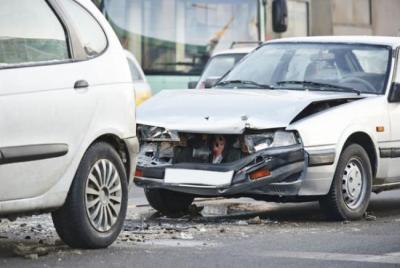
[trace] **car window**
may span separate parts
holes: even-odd
[[[241,68],[242,64],[237,65],[232,71],[236,74],[237,73],[240,73],[240,77],[246,77],[246,80],[256,81],[259,82],[270,81],[274,73],[275,68],[281,60],[285,52],[284,50],[280,49],[274,49],[268,50],[262,49],[256,51],[257,57],[251,55],[247,58],[246,62],[249,62],[249,57],[250,57],[251,64],[245,68]],[[233,77],[230,72],[229,77]],[[228,80],[236,80],[231,78]]]
[[[0,67],[11,67],[19,65],[33,64],[46,62],[61,61],[68,59],[69,55],[66,34],[62,25],[55,14],[45,0],[1,0],[0,5]]]
[[[227,72],[239,61],[247,54],[228,54],[224,55],[216,56],[210,59],[209,63],[208,63],[204,72],[201,80],[205,80],[208,78],[212,78],[221,77]]]
[[[74,25],[74,28],[78,35],[79,39],[80,39],[87,57],[91,58],[95,57],[100,54],[106,49],[107,45],[107,39],[103,30],[99,24],[96,20],[90,13],[77,3],[72,0],[65,0],[59,2],[63,4],[66,14],[68,14]]]
[[[130,70],[130,71],[132,78],[133,81],[140,81],[144,80],[144,79],[141,74],[140,72],[134,63],[133,63],[131,59],[127,58]]]

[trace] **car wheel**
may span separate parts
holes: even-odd
[[[156,210],[166,215],[173,216],[182,213],[187,212],[188,208],[192,203],[195,198],[191,195],[183,193],[175,192],[163,189],[151,189],[145,188],[145,195],[150,205]]]
[[[121,230],[125,219],[127,207],[127,176],[121,158],[112,146],[102,141],[91,146],[85,154],[80,164],[75,176],[65,203],[61,208],[51,214],[57,232],[63,241],[68,245],[75,248],[84,248],[91,249],[107,247],[115,241]]]
[[[338,163],[330,190],[327,196],[323,197],[320,201],[320,205],[329,218],[335,220],[357,220],[362,218],[368,206],[371,194],[372,182],[372,171],[369,158],[364,148],[357,144],[351,144],[345,148],[340,157]]]

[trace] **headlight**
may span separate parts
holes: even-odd
[[[293,132],[283,131],[279,130],[279,131],[260,134],[245,135],[244,142],[246,146],[249,153],[254,153],[268,148],[275,147],[283,147],[298,144],[298,140]]]
[[[139,138],[143,141],[161,141],[159,142],[166,141],[180,141],[179,135],[177,131],[168,130],[164,128],[160,127],[153,126],[139,125],[138,128],[138,132]]]

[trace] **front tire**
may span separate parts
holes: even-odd
[[[175,192],[163,189],[145,189],[145,195],[151,207],[165,215],[172,216],[182,213],[187,212],[188,208],[192,203],[195,198],[191,195],[183,193]]]
[[[320,206],[328,217],[333,220],[358,220],[362,218],[365,213],[368,206],[371,194],[372,184],[372,170],[370,160],[364,148],[357,144],[351,144],[345,148],[340,157],[338,163],[330,190],[328,194],[320,200]]]
[[[57,233],[64,242],[71,247],[89,249],[103,248],[107,247],[115,241],[121,230],[126,216],[128,192],[127,189],[127,176],[121,158],[113,147],[107,143],[101,142],[92,145],[85,154],[80,164],[75,176],[65,203],[61,208],[51,214]]]

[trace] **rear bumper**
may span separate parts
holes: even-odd
[[[136,168],[137,157],[139,152],[139,142],[137,137],[130,137],[132,138],[128,138],[124,139],[124,142],[128,151],[129,155],[128,159],[129,163],[129,174],[127,174],[128,180],[128,184],[130,185],[132,184]]]
[[[250,195],[297,195],[301,186],[301,182],[307,162],[307,158],[302,146],[297,145],[284,148],[274,148],[265,150],[231,163],[215,165],[211,164],[182,163],[165,167],[152,167],[150,168],[138,167],[142,172],[143,176],[134,178],[134,181],[137,186],[145,188],[159,188],[201,196],[235,196],[239,195],[243,196]],[[222,185],[193,184],[184,182],[178,183],[166,183],[164,179],[166,169],[172,169],[187,170],[190,177],[190,171],[196,170],[209,171],[217,173],[230,172],[234,172],[230,183]],[[249,179],[249,174],[264,167],[270,171],[270,175],[254,180]]]

